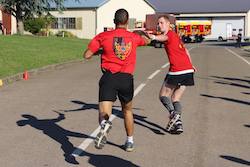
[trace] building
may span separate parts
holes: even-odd
[[[72,1],[65,2],[65,6],[67,9],[67,11],[63,11],[63,14],[56,11],[49,12],[58,19],[58,24],[51,26],[50,30],[56,33],[57,31],[64,30],[72,32],[76,36],[80,38],[84,38],[91,39],[99,33],[105,31],[114,29],[115,27],[113,20],[115,11],[121,8],[126,9],[129,13],[129,22],[128,29],[133,29],[136,21],[141,20],[145,20],[145,15],[149,13],[152,14],[154,13],[156,9],[151,3],[146,0],[97,0],[81,0],[80,3]],[[144,10],[137,11],[142,8]],[[56,7],[53,4],[52,7]]]
[[[70,31],[71,33],[79,38],[83,38],[90,39],[99,33],[108,30],[114,29],[115,27],[113,20],[115,11],[118,9],[122,8],[126,9],[129,13],[129,17],[130,21],[129,28],[134,28],[134,23],[139,20],[145,20],[145,15],[155,13],[156,8],[147,0],[94,0],[80,0],[76,2],[72,0],[65,1],[64,6],[68,9],[60,13],[54,10],[49,12],[58,19],[58,24],[50,25],[50,30],[55,34],[59,31]],[[13,34],[17,33],[16,26],[16,19],[12,16],[6,15],[1,12],[0,17],[6,29],[7,34]],[[56,7],[56,4],[51,4],[52,9]],[[142,8],[143,10],[138,11]]]
[[[230,37],[237,36],[239,30],[242,30],[243,38],[250,38],[250,0],[211,0],[207,1],[203,0],[189,0],[181,1],[163,0],[165,1],[159,0],[148,0],[157,8],[156,13],[166,13],[174,15],[178,20],[208,20],[212,21],[212,25],[211,29],[212,31],[211,35],[205,37],[205,39],[215,39],[222,40],[226,39]]]
[[[69,31],[79,38],[85,38],[90,39],[99,33],[108,30],[114,29],[113,17],[116,10],[120,8],[125,8],[130,13],[130,23],[128,28],[133,30],[135,21],[145,21],[146,14],[161,13],[171,14],[179,20],[207,20],[212,21],[211,35],[205,37],[205,39],[211,39],[222,40],[227,39],[230,37],[237,36],[239,30],[242,30],[243,38],[250,38],[250,0],[211,0],[207,1],[203,0],[189,0],[183,1],[163,0],[126,0],[128,1],[120,0],[79,0],[80,2],[75,2],[75,0],[67,0],[64,5],[68,9],[62,13],[55,11],[49,12],[58,19],[58,24],[51,25],[49,30],[55,33],[62,30]],[[14,34],[17,32],[16,27],[16,19],[12,16],[10,16],[0,13],[0,21],[2,19],[7,34]],[[51,6],[54,8],[56,7],[53,3]]]
[[[12,16],[8,14],[3,13],[5,12],[0,12],[0,21],[2,21],[3,27],[3,34],[13,34],[17,33],[16,26],[17,28],[17,25],[15,17]],[[2,9],[1,11],[3,11]]]

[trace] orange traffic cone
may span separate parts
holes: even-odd
[[[27,70],[26,69],[23,79],[29,79],[29,78]]]

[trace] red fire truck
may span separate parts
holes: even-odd
[[[212,34],[211,33],[211,21],[193,20],[189,21],[183,20],[177,20],[176,23],[176,32],[184,42],[202,42],[204,36]]]
[[[211,21],[204,21],[194,20],[190,21],[182,20],[176,20],[176,18],[175,17],[168,14],[149,14],[147,15],[146,16],[146,22],[144,21],[139,21],[135,23],[135,29],[132,29],[131,31],[140,33],[138,32],[143,31],[141,30],[147,31],[151,34],[158,35],[162,33],[158,30],[158,25],[157,21],[159,16],[166,15],[169,17],[170,21],[171,30],[176,32],[184,42],[202,42],[204,36],[212,34],[211,33]],[[155,41],[151,41],[151,45],[156,46],[154,47],[158,48],[162,47],[163,42]]]

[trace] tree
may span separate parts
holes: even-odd
[[[17,33],[23,35],[24,33],[24,29],[23,20],[26,19],[35,18],[33,17],[41,16],[48,13],[51,8],[51,3],[55,3],[56,5],[56,10],[58,10],[60,12],[66,9],[63,4],[66,0],[0,0],[2,1],[2,5],[1,6],[4,13],[7,13],[12,15],[16,18],[17,24]],[[76,0],[74,1],[78,1],[80,0]]]
[[[49,13],[48,13],[44,18],[46,22],[46,29],[48,30],[49,29],[49,25],[56,23],[57,23],[57,19],[52,15]]]

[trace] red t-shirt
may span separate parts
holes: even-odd
[[[171,30],[169,30],[166,35],[168,36],[168,40],[164,42],[165,49],[169,58],[170,66],[169,70],[169,74],[173,74],[171,75],[178,74],[183,74],[191,72],[194,72],[194,69],[190,59],[186,52],[186,50],[183,42],[176,33]]]
[[[140,46],[145,45],[145,41],[138,34],[130,32],[123,28],[117,28],[117,29],[110,31],[106,31],[99,34],[91,41],[88,47],[93,53],[97,52],[100,48],[103,48],[103,54],[101,58],[101,66],[104,70],[109,71],[114,74],[115,73],[119,72],[132,74],[134,70],[136,62],[136,50],[137,46]]]

